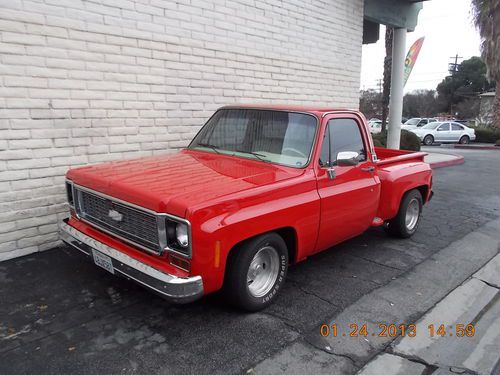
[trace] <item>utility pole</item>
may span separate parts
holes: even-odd
[[[457,53],[454,57],[450,57],[450,59],[454,60],[454,64],[453,62],[448,64],[448,70],[450,74],[450,75],[454,76],[458,70],[458,61],[459,59],[463,59],[463,57],[458,56],[458,54]]]
[[[450,59],[454,60],[454,62],[448,64],[448,70],[450,74],[452,77],[455,76],[458,70],[458,65],[459,67],[458,61],[459,59],[463,59],[463,57],[458,56],[458,52],[454,57],[450,57]],[[450,107],[449,112],[450,110],[450,115],[453,116],[453,94],[452,92],[451,104],[450,102]]]

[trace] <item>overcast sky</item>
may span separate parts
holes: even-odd
[[[458,54],[465,59],[480,55],[480,40],[479,35],[472,22],[470,7],[470,0],[432,0],[423,2],[423,9],[419,12],[418,24],[415,31],[407,34],[406,52],[419,37],[425,36],[424,44],[405,88],[405,92],[420,89],[435,89],[437,85],[447,74],[448,65],[451,61],[450,57]],[[385,28],[381,26],[380,38],[377,43],[363,46],[361,82],[361,89],[378,89],[377,80],[383,77],[383,60],[385,56],[385,48],[384,44]]]

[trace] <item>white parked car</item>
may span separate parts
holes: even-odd
[[[437,122],[438,121],[434,118],[412,118],[408,120],[400,127],[405,130],[409,130],[422,127],[428,124],[433,122]]]
[[[412,132],[416,134],[425,145],[432,145],[434,142],[445,143],[449,142],[454,143],[466,144],[472,141],[476,138],[474,129],[468,128],[467,126],[454,122],[432,122],[422,127],[409,129]]]
[[[380,120],[370,120],[368,123],[370,130],[371,133],[373,134],[377,134],[381,132],[382,121]]]

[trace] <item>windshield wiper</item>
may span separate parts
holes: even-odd
[[[261,161],[268,162],[270,161],[268,160],[266,160],[267,156],[266,155],[251,151],[239,150],[235,150],[236,152],[250,154],[254,156]]]
[[[205,143],[197,143],[195,147],[199,147],[197,146],[209,148],[211,149],[218,154],[222,153],[218,150],[220,148],[216,146],[211,144]]]

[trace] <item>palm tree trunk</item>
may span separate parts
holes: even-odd
[[[384,59],[383,87],[382,98],[382,121],[381,130],[383,133],[386,129],[390,92],[391,77],[392,65],[392,56],[393,34],[393,28],[386,26],[385,39],[385,43],[386,55]]]
[[[495,129],[500,129],[500,82],[496,84],[495,98],[494,96],[492,111],[493,113],[493,120],[492,127],[497,128]]]
[[[483,58],[488,68],[488,75],[490,79],[496,81],[496,90],[492,109],[493,121],[491,126],[500,129],[500,25],[500,1],[496,0],[471,0],[473,18],[476,26],[479,30],[482,41],[481,48]]]

